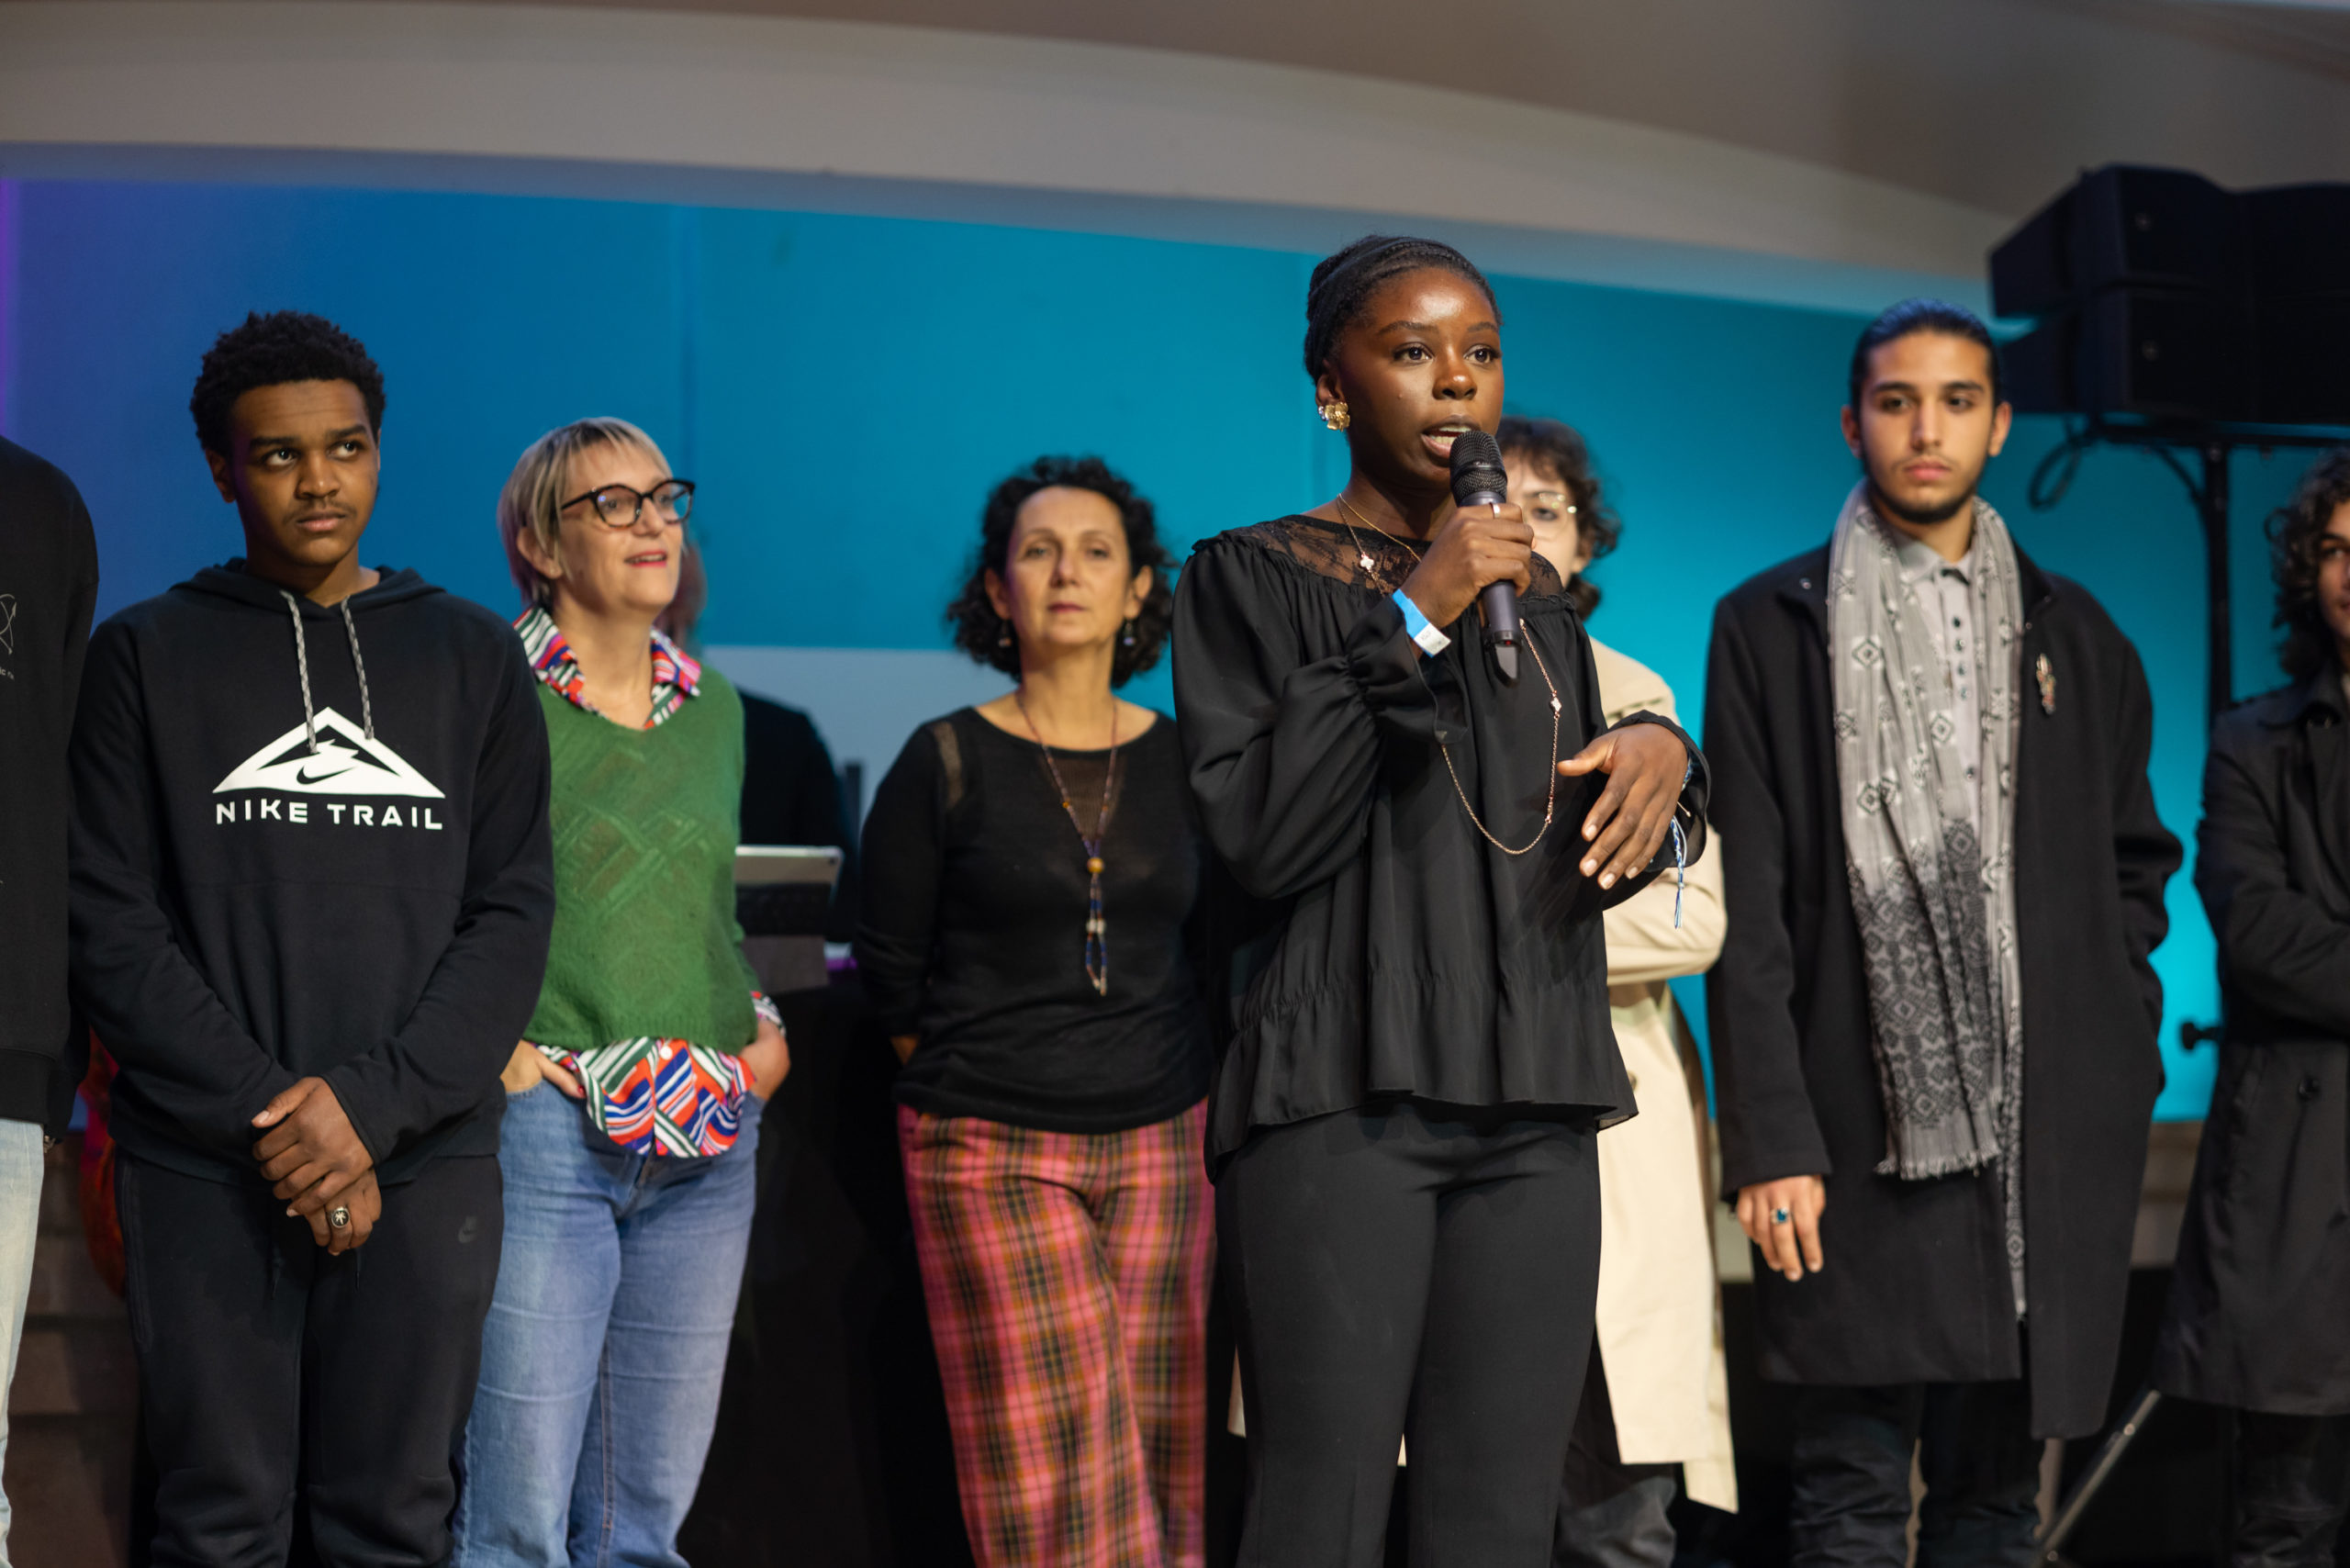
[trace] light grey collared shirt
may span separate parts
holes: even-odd
[[[1923,542],[1904,535],[1895,546],[1901,578],[1910,586],[1932,626],[1941,665],[1944,704],[1954,726],[1955,745],[1968,785],[1963,807],[1978,831],[1984,819],[1982,792],[1989,782],[1984,776],[1984,741],[1980,675],[1984,652],[1977,637],[1972,581],[1975,558],[1973,544],[1958,562],[1949,562]]]

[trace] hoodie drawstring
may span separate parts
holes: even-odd
[[[354,620],[346,598],[338,603],[346,628],[356,672],[363,709],[363,726],[365,737],[371,744],[375,739],[372,719],[372,706]]]
[[[319,753],[314,707],[307,658],[307,641],[302,616],[296,597],[281,588],[280,591],[292,617],[296,637],[298,672],[310,755],[315,756]],[[345,625],[354,663],[363,710],[363,727],[366,740],[375,741],[372,716],[372,702],[354,621],[346,598],[338,604]]]
[[[319,751],[310,684],[308,668],[306,638],[299,608],[293,595],[281,588],[281,597],[285,602],[292,617],[296,636],[299,678],[310,755],[315,756]]]

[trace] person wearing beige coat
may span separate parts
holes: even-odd
[[[1712,1236],[1714,1205],[1704,1070],[1667,982],[1710,968],[1727,930],[1718,846],[1712,845],[1681,881],[1669,875],[1604,914],[1612,1024],[1639,1113],[1599,1137],[1602,1243],[1594,1355],[1562,1482],[1554,1550],[1556,1568],[1666,1568],[1676,1544],[1666,1509],[1679,1488],[1695,1501],[1730,1512],[1738,1506]],[[1600,592],[1580,574],[1618,537],[1581,436],[1559,421],[1508,418],[1499,430],[1511,490],[1537,533],[1536,548],[1565,576],[1587,622]],[[1642,709],[1672,718],[1676,711],[1671,688],[1648,666],[1593,639],[1605,722]]]
[[[1680,1463],[1684,1491],[1696,1502],[1734,1512],[1736,1498],[1712,1233],[1713,1219],[1703,1070],[1667,981],[1708,969],[1723,945],[1726,919],[1718,855],[1710,853],[1688,868],[1685,890],[1664,879],[1605,914],[1611,1017],[1640,1113],[1599,1137],[1603,1230],[1596,1335],[1620,1462],[1627,1466]],[[1610,715],[1643,708],[1671,717],[1675,704],[1668,685],[1645,666],[1594,640],[1603,705]]]

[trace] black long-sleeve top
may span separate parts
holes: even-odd
[[[1228,532],[1198,545],[1177,591],[1174,672],[1182,739],[1203,829],[1222,865],[1207,910],[1203,942],[1221,1056],[1210,1114],[1211,1160],[1234,1153],[1251,1131],[1393,1098],[1621,1120],[1634,1103],[1608,1020],[1601,910],[1643,887],[1673,856],[1603,894],[1579,869],[1582,823],[1605,780],[1558,778],[1551,824],[1528,854],[1505,854],[1469,818],[1462,793],[1494,836],[1514,849],[1536,839],[1555,768],[1606,729],[1588,640],[1557,575],[1542,560],[1520,607],[1525,638],[1558,690],[1555,740],[1550,689],[1530,656],[1515,689],[1502,684],[1477,635],[1474,609],[1449,631],[1453,645],[1430,657],[1409,638],[1392,593],[1416,564],[1406,545],[1309,518],[1292,517]],[[1694,746],[1681,805],[1689,859],[1703,849],[1707,771]]]
[[[0,438],[0,734],[7,764],[0,769],[0,1119],[37,1123],[62,1136],[87,1053],[68,1000],[67,879],[68,781],[66,756],[99,577],[92,522],[78,490],[66,474],[23,448]]]
[[[1186,941],[1204,858],[1173,722],[1163,718],[1118,750],[1109,826],[1102,848],[1108,990],[1097,992],[1084,968],[1089,890],[1086,854],[1040,748],[966,709],[918,729],[879,787],[864,829],[864,910],[856,950],[860,972],[883,1029],[921,1041],[897,1081],[899,1102],[937,1115],[969,1115],[1046,1131],[1106,1134],[1176,1116],[1205,1095],[1209,1071],[1207,1027]],[[1091,830],[1100,810],[1108,752],[1055,752],[1078,819]]]

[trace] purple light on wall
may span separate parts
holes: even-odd
[[[12,180],[0,179],[0,436],[12,431],[18,295],[17,253],[17,183]]]

